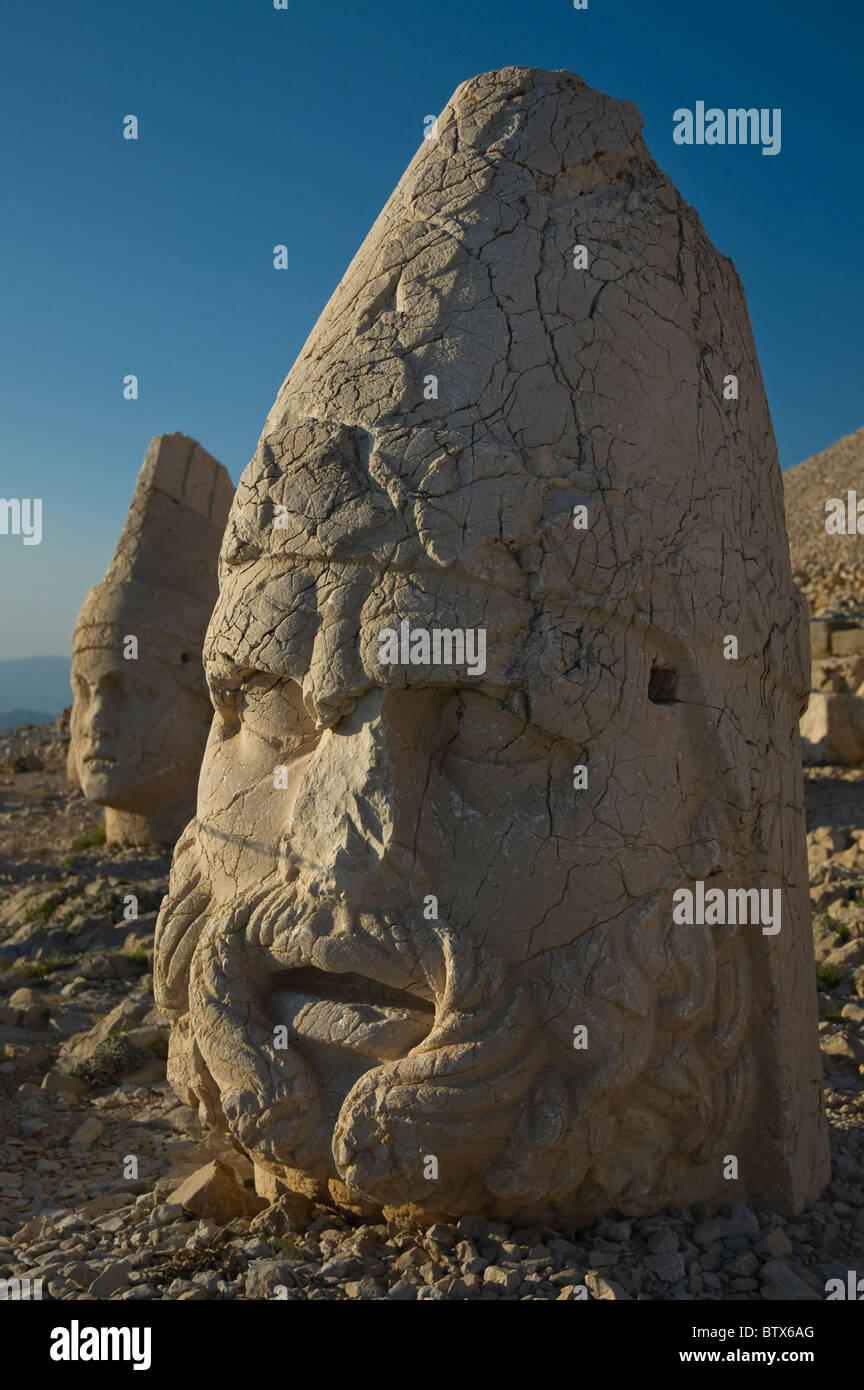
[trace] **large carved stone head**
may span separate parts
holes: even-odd
[[[211,713],[201,658],[203,636],[218,591],[217,556],[234,490],[226,470],[191,438],[176,434],[155,437],[148,449],[121,537],[104,580],[89,591],[74,629],[72,679],[74,698],[68,771],[89,799],[106,807],[107,839],[130,844],[174,841],[194,810],[197,779]]]
[[[172,1020],[170,1075],[177,1090],[276,1179],[384,1209],[582,1216],[747,1194],[797,1206],[824,1181],[797,721],[808,688],[802,605],[791,581],[775,447],[739,279],[644,149],[636,108],[591,90],[570,74],[507,68],[459,87],[374,226],[285,382],[238,490],[222,550],[220,594],[204,648],[215,713],[200,781],[198,814],[179,844],[157,935],[157,1000]],[[782,930],[675,923],[673,892],[711,879],[711,887],[782,889]],[[727,374],[740,381],[739,399],[723,399]]]

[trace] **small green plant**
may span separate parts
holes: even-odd
[[[72,1063],[67,1070],[67,1074],[95,1086],[108,1085],[130,1072],[135,1071],[153,1059],[151,1053],[136,1046],[121,1033],[112,1035],[97,1045],[89,1058]]]
[[[845,1021],[840,1010],[836,1009],[830,1009],[825,1012],[824,1017],[826,1021],[837,1024],[843,1024]]]
[[[55,972],[67,968],[75,963],[75,959],[71,957],[57,956],[47,956],[34,960],[26,960],[16,961],[11,967],[12,972],[26,979],[42,979]]]
[[[843,966],[824,963],[816,966],[817,980],[829,990],[836,988],[847,977],[847,970]]]
[[[68,897],[68,890],[61,889],[49,892],[47,896],[27,908],[23,918],[24,925],[37,921],[45,922],[50,919],[54,912]]]
[[[825,913],[823,918],[825,925],[834,931],[844,942],[850,939],[851,933],[847,924],[840,920],[834,917],[829,913]]]
[[[124,953],[128,960],[137,965],[147,966],[148,958],[149,953],[147,949],[143,947],[138,947]]]
[[[83,854],[86,850],[95,846],[104,844],[106,840],[105,826],[101,826],[94,830],[73,840],[70,854],[66,856],[63,862],[68,867],[75,863]]]
[[[72,850],[84,850],[88,848],[106,843],[106,830],[104,826],[101,826],[73,840],[71,847]]]
[[[275,1237],[268,1237],[267,1241],[274,1259],[279,1258],[291,1261],[301,1260],[305,1257],[303,1252],[297,1244],[289,1239],[283,1239]]]
[[[15,1055],[14,1050],[9,1044],[5,1044],[0,1052],[0,1058],[3,1062],[7,1062],[13,1060]]]

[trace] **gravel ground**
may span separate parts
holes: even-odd
[[[864,1263],[864,771],[819,768],[805,775],[817,981],[833,1164],[832,1182],[818,1203],[788,1222],[768,1209],[740,1204],[677,1209],[640,1220],[603,1220],[579,1227],[513,1228],[472,1218],[416,1231],[368,1222],[288,1196],[269,1206],[253,1194],[251,1166],[217,1136],[201,1136],[196,1115],[173,1095],[165,1080],[166,1026],[152,1000],[150,973],[155,912],[167,881],[168,861],[143,850],[110,853],[98,840],[99,812],[70,791],[60,772],[31,771],[0,776],[0,1183],[0,1279],[42,1279],[42,1297],[63,1300],[231,1299],[664,1300],[822,1300],[826,1282]],[[138,917],[124,916],[134,893]]]

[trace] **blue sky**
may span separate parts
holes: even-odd
[[[800,0],[732,0],[706,7],[689,0],[594,0],[577,12],[571,0],[300,3],[278,12],[270,0],[87,0],[86,4],[46,0],[5,10],[0,48],[0,181],[6,200],[0,227],[0,383],[0,496],[43,497],[45,538],[37,547],[0,535],[0,659],[69,651],[72,626],[86,589],[101,578],[113,550],[150,437],[177,429],[197,437],[239,479],[282,380],[345,268],[421,140],[424,116],[439,112],[459,81],[511,63],[574,70],[592,85],[635,102],[644,116],[647,146],[701,216],[713,243],[735,261],[745,286],[784,468],[862,426],[861,232],[864,197],[860,135],[862,19],[857,0],[812,5]],[[782,152],[772,159],[755,148],[676,146],[672,111],[700,100],[711,106],[782,108]],[[122,379],[130,371],[140,378],[140,399],[123,401]],[[140,118],[140,140],[122,139],[122,117]],[[274,271],[271,248],[288,246],[289,270]]]

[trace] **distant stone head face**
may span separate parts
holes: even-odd
[[[116,811],[155,820],[167,811],[176,818],[178,787],[184,786],[185,811],[181,811],[174,838],[191,813],[189,788],[194,789],[212,714],[201,669],[200,638],[182,640],[130,620],[86,623],[77,628],[72,673],[74,700],[71,728],[73,754],[79,785],[87,798]],[[99,592],[87,615],[117,599],[113,618],[122,618],[123,595]],[[124,656],[132,626],[139,645],[135,660]]]
[[[170,1074],[177,1091],[212,1125],[230,1130],[262,1170],[290,1185],[387,1210],[568,1217],[761,1194],[796,1207],[826,1174],[812,990],[807,989],[807,888],[796,723],[807,689],[803,611],[790,577],[777,458],[739,281],[642,145],[636,108],[591,90],[572,74],[506,68],[460,86],[384,209],[284,384],[232,506],[204,658],[215,714],[200,779],[197,817],[179,843],[157,938],[156,999],[172,1021]],[[675,893],[694,886],[783,892],[782,932],[715,920],[675,921]],[[748,385],[730,410],[722,383],[731,372]]]
[[[89,799],[106,807],[108,838],[128,843],[173,842],[194,811],[196,783],[211,714],[201,657],[201,643],[217,589],[217,554],[233,490],[226,471],[194,442],[180,434],[155,438],[142,468],[124,530],[105,579],[89,592],[74,630],[72,678],[73,692],[69,773]]]

